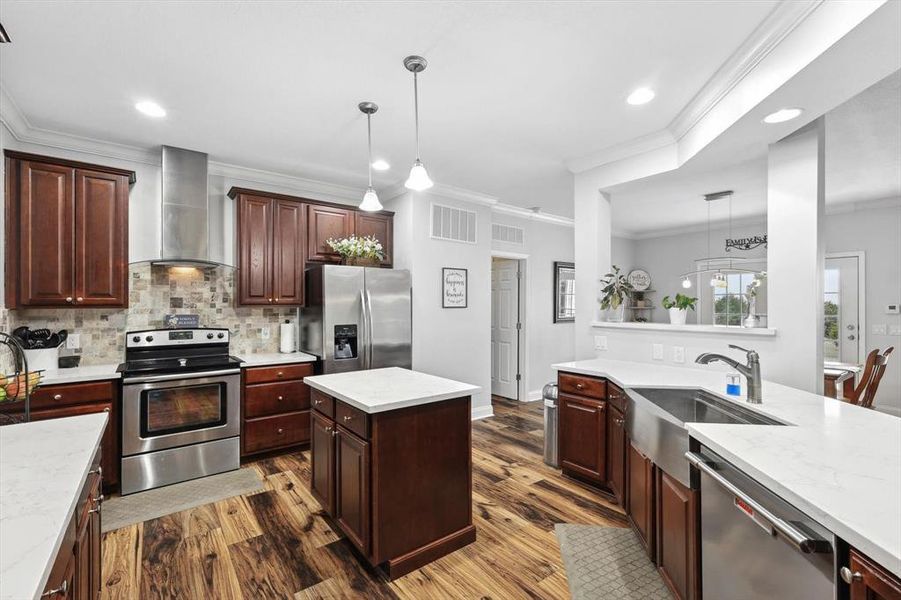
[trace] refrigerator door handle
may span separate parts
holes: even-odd
[[[372,366],[373,346],[373,319],[371,295],[367,287],[365,291],[366,309],[368,326],[366,343],[368,347],[367,350],[367,359],[366,368],[371,370]]]
[[[361,311],[362,315],[361,322],[361,337],[359,351],[363,370],[364,369],[368,369],[368,356],[367,358],[369,343],[369,321],[367,313],[367,306],[366,297],[364,289],[360,289],[360,293]]]

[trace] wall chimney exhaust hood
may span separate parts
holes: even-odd
[[[161,258],[151,262],[159,265],[210,268],[222,264],[211,259],[210,214],[208,187],[208,154],[167,146],[162,146],[162,197]]]

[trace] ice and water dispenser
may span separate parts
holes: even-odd
[[[335,325],[334,330],[334,357],[336,360],[345,359],[354,359],[358,357],[357,330],[357,324],[347,324],[345,325]]]

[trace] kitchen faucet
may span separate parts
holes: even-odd
[[[708,364],[715,361],[724,362],[745,376],[747,380],[747,391],[746,402],[753,404],[762,404],[761,389],[761,381],[759,357],[758,353],[753,350],[748,350],[735,345],[730,344],[729,348],[740,350],[746,353],[748,361],[746,366],[727,356],[713,353],[703,353],[696,358],[695,362],[701,364]]]

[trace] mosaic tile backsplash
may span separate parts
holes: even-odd
[[[236,269],[228,267],[198,269],[137,263],[130,266],[130,300],[128,309],[25,309],[0,312],[0,330],[9,331],[23,325],[33,328],[66,329],[71,334],[80,334],[82,365],[117,363],[124,359],[125,333],[129,331],[164,327],[163,321],[166,314],[198,314],[201,327],[228,328],[231,332],[231,353],[238,356],[278,351],[278,324],[288,319],[295,320],[295,309],[263,307],[234,307]],[[269,327],[270,337],[263,339],[264,327]]]

